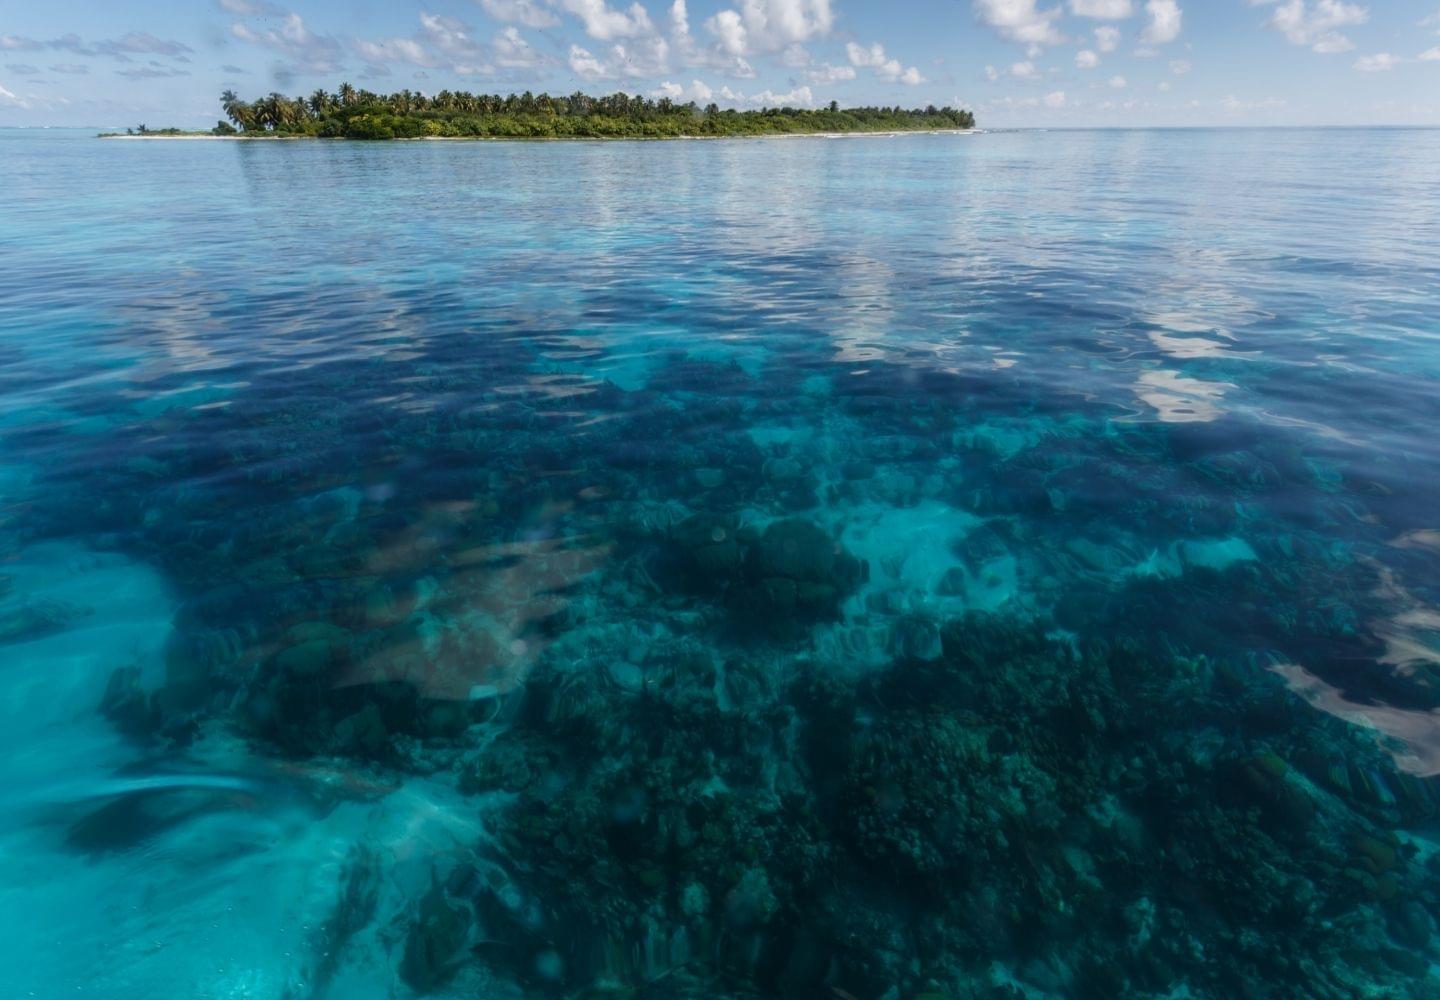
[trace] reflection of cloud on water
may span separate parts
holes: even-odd
[[[1219,358],[1238,356],[1228,351],[1224,343],[1195,335],[1177,336],[1153,329],[1147,334],[1153,345],[1169,357],[1180,360]]]
[[[1289,688],[1318,709],[1374,731],[1381,746],[1393,755],[1400,769],[1424,778],[1440,773],[1440,710],[1403,709],[1386,705],[1359,704],[1346,698],[1341,691],[1297,665],[1281,665],[1274,671],[1284,677]],[[1372,561],[1381,581],[1374,594],[1394,611],[1386,617],[1367,622],[1368,628],[1385,646],[1377,660],[1377,669],[1391,668],[1400,676],[1411,676],[1424,667],[1440,662],[1440,611],[1417,598],[1401,584],[1393,570]],[[1440,543],[1440,534],[1429,529],[1403,535],[1392,544],[1402,547],[1430,548]]]
[[[1219,403],[1228,389],[1235,388],[1232,383],[1213,383],[1183,376],[1176,372],[1162,370],[1142,373],[1137,382],[1135,393],[1141,400],[1156,410],[1160,420],[1167,423],[1192,423],[1213,421],[1223,413]]]
[[[1418,599],[1400,583],[1393,570],[1375,563],[1381,581],[1375,595],[1396,611],[1389,617],[1370,623],[1372,630],[1385,643],[1385,650],[1380,659],[1381,663],[1395,666],[1408,673],[1420,664],[1440,663],[1440,649],[1435,648],[1440,635],[1440,611]]]
[[[1403,549],[1416,549],[1440,553],[1440,530],[1434,529],[1420,529],[1403,534],[1389,543],[1393,547]]]
[[[1400,770],[1421,777],[1429,777],[1440,773],[1440,711],[1407,710],[1381,705],[1362,705],[1349,701],[1340,691],[1298,665],[1284,664],[1272,669],[1285,680],[1290,690],[1321,711],[1372,731],[1381,747],[1391,753]],[[1404,747],[1404,752],[1397,752],[1396,742]]]

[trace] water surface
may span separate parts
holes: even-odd
[[[662,143],[339,143],[101,142],[72,133],[0,132],[0,744],[0,947],[16,995],[136,997],[680,996],[797,997],[1434,996],[1437,982],[1440,593],[1440,131],[1091,131]]]

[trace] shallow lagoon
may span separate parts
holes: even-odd
[[[1094,132],[694,143],[426,144],[96,142],[71,133],[0,132],[7,195],[0,237],[0,733],[7,773],[0,816],[0,950],[18,996],[377,997],[415,996],[1432,996],[1437,988],[1440,569],[1440,360],[1440,132],[1295,130]]]

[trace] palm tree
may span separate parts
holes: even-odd
[[[353,103],[356,97],[356,92],[354,87],[347,82],[343,82],[338,88],[337,93],[341,104],[347,106]]]
[[[308,107],[316,119],[324,117],[331,105],[332,97],[322,88],[314,91],[308,100]]]
[[[238,126],[243,129],[247,127],[247,118],[253,126],[253,117],[250,113],[250,108],[248,104],[239,98],[233,90],[226,89],[222,94],[222,107],[226,115]]]

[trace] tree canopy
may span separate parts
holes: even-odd
[[[234,129],[222,121],[214,131],[218,134],[237,129],[244,135],[305,136],[359,139],[446,137],[554,138],[575,137],[661,138],[845,132],[927,131],[974,127],[974,115],[966,110],[931,106],[921,109],[874,107],[841,108],[834,102],[822,109],[779,107],[743,111],[619,93],[597,97],[578,92],[565,97],[531,93],[496,95],[444,90],[432,95],[407,90],[380,95],[343,83],[333,94],[320,88],[308,96],[288,97],[277,92],[249,102],[227,89],[220,101]]]

